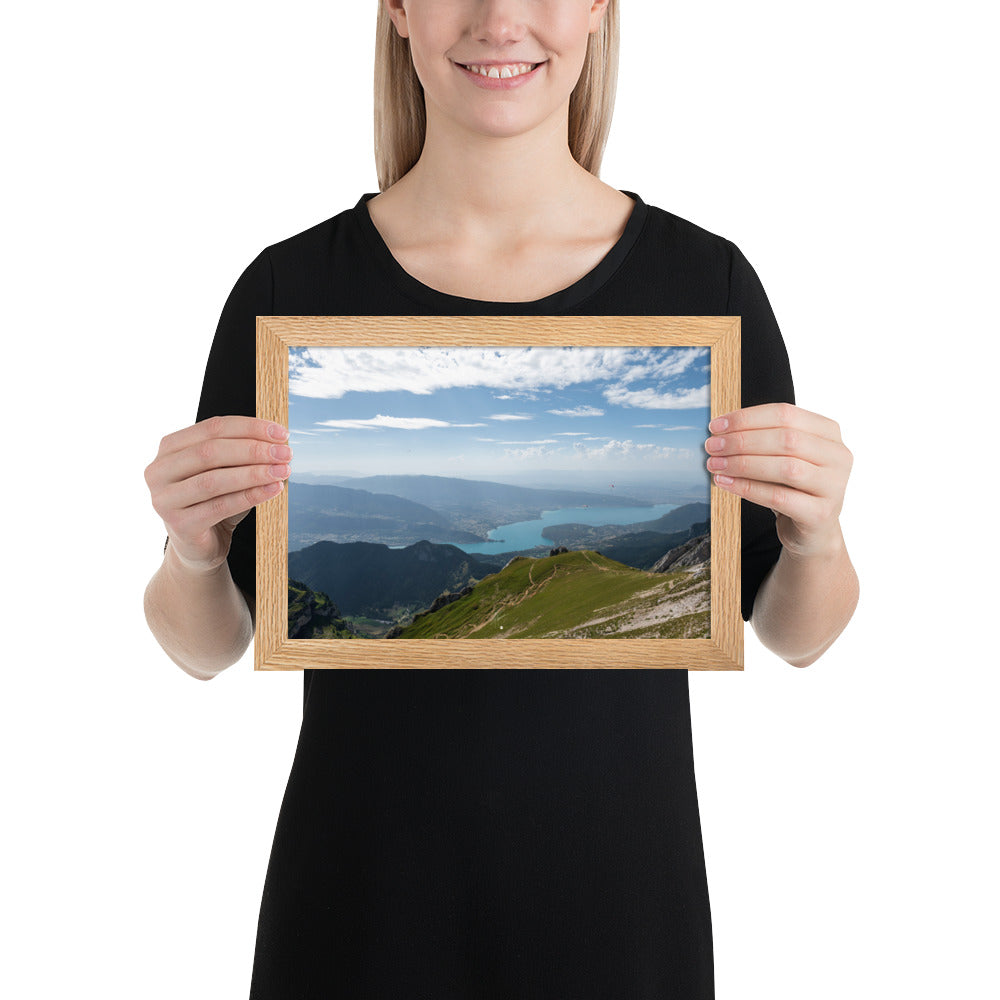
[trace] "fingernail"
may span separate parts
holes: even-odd
[[[721,456],[709,458],[707,464],[708,469],[715,471],[725,469],[728,463],[726,458]]]
[[[723,432],[728,429],[729,423],[727,418],[723,417],[717,417],[710,422],[709,429],[714,433],[718,433]]]
[[[293,453],[291,448],[286,445],[276,445],[270,447],[269,451],[272,458],[280,462],[286,462],[290,460]]]
[[[280,425],[275,424],[271,424],[268,429],[269,435],[277,440],[282,441],[286,440],[288,438],[289,434],[288,430]]]
[[[273,465],[269,467],[269,473],[274,477],[278,479],[284,479],[288,477],[289,473],[289,469],[287,465]]]
[[[707,440],[706,447],[711,451],[721,451],[725,446],[725,439],[713,437]]]
[[[730,485],[735,481],[732,477],[720,474],[716,474],[714,478],[716,483],[720,485]]]

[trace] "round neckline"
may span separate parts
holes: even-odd
[[[593,269],[567,287],[536,300],[502,301],[474,299],[443,292],[426,285],[407,272],[393,255],[374,222],[365,204],[379,192],[364,193],[355,206],[354,213],[370,247],[379,263],[400,290],[410,297],[428,305],[472,308],[485,307],[513,312],[550,312],[575,306],[599,290],[611,277],[620,266],[636,242],[646,220],[648,207],[638,194],[622,189],[622,193],[633,199],[635,203],[622,235]]]

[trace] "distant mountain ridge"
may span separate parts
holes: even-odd
[[[539,518],[543,510],[565,507],[622,507],[649,508],[651,503],[623,496],[567,490],[537,489],[476,480],[434,476],[388,475],[346,480],[340,484],[311,484],[292,480],[289,485],[289,549],[293,551],[323,540],[341,543],[360,541],[402,546],[425,540],[441,543],[463,544],[485,541],[489,531],[502,525]]]
[[[466,554],[455,546],[422,541],[401,549],[392,549],[385,545],[362,542],[338,543],[323,541],[288,554],[288,575],[330,596],[343,614],[378,618],[393,617],[427,608],[441,593],[458,591],[496,571],[496,565]]]
[[[554,544],[579,547],[592,546],[629,534],[648,532],[671,534],[688,529],[695,523],[709,520],[711,508],[709,503],[697,502],[682,505],[654,520],[632,523],[625,525],[616,524],[594,526],[575,523],[569,523],[546,526],[541,532],[543,537]]]
[[[651,503],[624,496],[569,490],[538,489],[486,481],[436,476],[385,475],[349,480],[344,486],[402,497],[430,508],[447,517],[456,527],[482,537],[498,526],[539,518],[544,510],[583,506],[650,508]]]
[[[482,541],[485,537],[454,525],[447,516],[418,503],[403,498],[333,485],[312,485],[292,481],[289,486],[289,550],[295,550],[321,540],[342,542],[365,541],[396,545],[407,545],[423,539],[439,542],[457,543]]]
[[[292,480],[289,484],[290,498],[294,497],[294,506],[303,510],[321,510],[327,512],[340,512],[377,517],[390,517],[444,526],[449,526],[448,519],[433,509],[400,496],[374,492],[353,487],[328,484],[307,484]]]
[[[504,484],[496,482],[447,477],[418,475],[383,475],[347,480],[344,485],[354,489],[366,489],[409,499],[439,511],[485,504],[503,503],[548,509],[580,506],[649,507],[653,504],[626,497],[584,491],[541,489]]]

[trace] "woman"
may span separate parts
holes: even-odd
[[[612,114],[617,56],[617,0],[384,0],[379,5],[376,57],[376,151],[380,192],[313,228],[265,249],[244,271],[226,303],[208,362],[197,424],[165,437],[145,476],[169,536],[162,565],[147,589],[147,618],[164,650],[191,675],[208,679],[238,660],[253,636],[254,506],[276,495],[290,471],[286,430],[254,418],[254,316],[259,315],[574,314],[741,315],[743,335],[743,409],[714,419],[706,446],[716,486],[742,496],[743,612],[765,645],[793,665],[806,666],[830,646],[854,612],[858,586],[838,522],[852,459],[833,421],[795,406],[783,341],[757,276],[735,245],[596,178]],[[679,997],[701,1000],[714,996],[711,922],[694,776],[686,670],[305,670],[303,726],[278,822],[262,902],[250,997]]]

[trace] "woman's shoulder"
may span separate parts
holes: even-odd
[[[749,266],[737,245],[730,239],[665,208],[649,203],[642,232],[637,244],[634,264],[650,281],[669,274],[673,284],[704,290],[706,302],[728,302],[730,286],[734,278]]]
[[[261,273],[266,272],[275,301],[275,308],[305,309],[310,307],[317,290],[329,286],[332,275],[339,275],[343,281],[349,283],[354,272],[370,255],[370,237],[364,231],[359,211],[367,196],[363,195],[354,205],[302,230],[268,245],[261,252],[258,259],[267,263],[258,269]]]
[[[661,243],[676,247],[684,251],[722,260],[729,261],[735,244],[728,238],[701,226],[673,212],[653,204],[647,204],[647,229],[651,238]]]
[[[347,229],[356,228],[358,206],[362,203],[363,198],[359,202],[324,220],[267,246],[266,251],[274,262],[300,261],[304,258],[330,251],[341,233]]]

